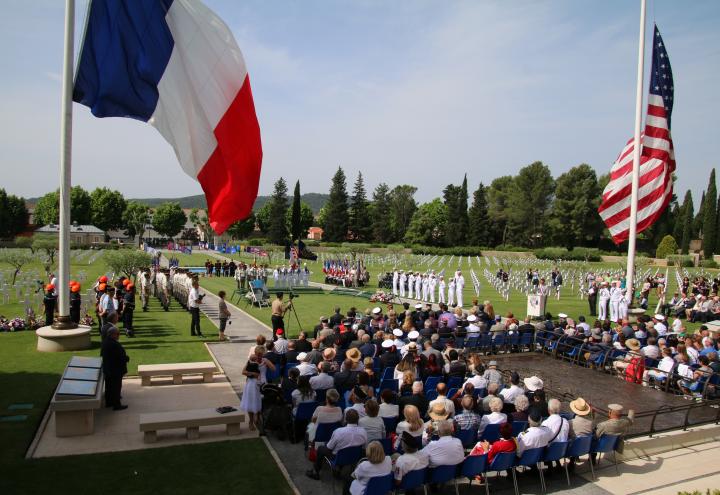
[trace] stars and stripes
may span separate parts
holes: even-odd
[[[656,25],[654,31],[651,73],[645,131],[641,135],[642,148],[640,160],[637,219],[637,233],[641,232],[653,224],[663,212],[672,197],[673,183],[672,175],[675,169],[675,160],[670,128],[674,97],[674,87],[672,71],[665,45]],[[603,192],[602,202],[598,210],[616,244],[626,241],[629,235],[634,141],[631,137],[613,165],[610,175],[610,181]]]

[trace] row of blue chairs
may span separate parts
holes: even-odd
[[[514,453],[501,453],[495,456],[492,462],[488,463],[487,454],[476,456],[467,456],[460,465],[451,465],[420,469],[406,474],[395,488],[392,474],[373,478],[369,481],[364,495],[385,495],[394,489],[406,490],[420,488],[426,489],[426,484],[438,484],[453,483],[458,494],[458,479],[467,478],[471,485],[476,476],[486,476],[490,473],[511,472],[515,493],[519,494],[516,472],[520,468],[537,467],[542,490],[548,491],[542,465],[553,462],[563,463],[568,487],[571,483],[567,460],[587,455],[593,479],[596,479],[594,471],[592,455],[605,456],[615,451],[620,436],[604,435],[598,440],[591,436],[582,436],[566,442],[555,442],[547,446],[524,451],[520,458]],[[354,466],[363,456],[363,447],[349,447],[338,452],[334,459],[326,461],[333,468],[341,468],[347,466]],[[489,486],[486,478],[485,491],[489,495]]]

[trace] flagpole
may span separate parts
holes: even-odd
[[[58,317],[52,327],[59,329],[77,328],[70,320],[69,303],[70,255],[70,205],[71,183],[72,117],[73,65],[75,0],[65,0],[64,50],[62,84],[61,117],[59,214],[59,274],[57,291],[59,295],[58,308]]]
[[[636,89],[635,124],[634,133],[633,164],[630,217],[626,279],[626,297],[632,303],[634,292],[634,277],[636,245],[639,177],[641,149],[641,136],[644,66],[645,29],[646,19],[646,0],[641,0],[640,26],[639,35],[638,62]]]

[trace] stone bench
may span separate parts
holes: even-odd
[[[220,425],[225,424],[227,435],[240,435],[240,425],[245,419],[244,414],[239,410],[223,414],[218,413],[214,408],[142,414],[139,421],[140,431],[144,433],[144,442],[149,443],[157,442],[157,430],[186,428],[186,438],[191,439],[198,439],[200,426]]]
[[[63,437],[89,435],[94,432],[94,412],[103,406],[103,388],[104,382],[100,358],[76,357],[71,359],[66,368],[50,403],[50,410],[54,413],[56,436]]]
[[[151,378],[159,376],[172,376],[174,384],[178,385],[183,383],[183,375],[194,375],[203,374],[203,382],[207,383],[212,382],[214,373],[218,370],[214,362],[194,362],[192,363],[177,363],[146,365],[138,365],[138,374],[141,378],[142,387],[151,385]]]

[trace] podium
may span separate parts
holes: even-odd
[[[547,311],[545,311],[547,300],[547,295],[536,294],[532,294],[527,296],[527,315],[533,317],[543,317]]]

